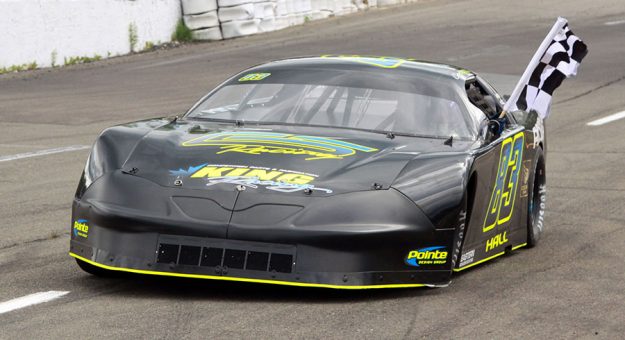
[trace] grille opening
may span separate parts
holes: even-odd
[[[159,263],[176,263],[178,258],[179,245],[169,244],[165,244],[161,243],[159,246],[157,261]]]
[[[197,246],[188,246],[182,245],[180,250],[180,254],[178,264],[185,265],[198,265],[200,261],[200,257],[201,247]]]
[[[284,273],[291,273],[292,269],[293,261],[293,256],[286,254],[280,254],[272,253],[271,256],[269,268],[269,271],[274,271]]]
[[[284,273],[289,274],[295,271],[296,246],[290,245],[240,241],[194,237],[181,237],[173,235],[161,235],[159,238],[156,262],[160,264],[177,264],[185,267],[177,269],[191,270],[195,273],[203,270],[199,268],[189,268],[193,266],[209,267],[209,271],[223,275],[246,275],[237,271],[243,270],[254,271],[256,275],[262,272]],[[234,274],[226,269],[221,266],[234,270]],[[169,267],[169,270],[174,270],[174,267]]]
[[[243,269],[244,267],[246,251],[243,250],[227,249],[226,248],[224,258],[223,265],[229,268],[239,269]]]
[[[248,251],[247,254],[246,269],[250,270],[267,271],[268,262],[269,258],[269,253],[265,252]]]
[[[213,267],[220,266],[222,261],[223,252],[223,248],[210,248],[204,247],[202,253],[201,266],[208,266]]]

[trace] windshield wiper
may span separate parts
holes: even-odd
[[[400,132],[368,129],[340,126],[333,126],[313,124],[295,123],[290,123],[270,121],[249,121],[230,119],[214,118],[191,116],[187,119],[194,119],[206,121],[214,121],[220,123],[231,123],[239,127],[249,124],[254,125],[270,125],[293,126],[298,126],[322,128],[340,129],[360,131],[385,135],[386,137],[391,139],[397,136],[414,137],[418,138],[437,139],[444,139],[448,141],[449,137],[441,136],[434,136],[415,134]],[[465,139],[463,138],[456,138],[457,139]]]
[[[399,132],[370,129],[359,128],[343,126],[333,126],[313,124],[295,123],[273,122],[264,122],[255,121],[251,122],[246,122],[250,124],[263,125],[272,125],[295,126],[300,126],[311,127],[324,128],[339,129],[360,131],[379,134],[382,134],[390,138],[389,134],[393,136],[393,138],[396,136],[401,136],[422,138],[437,139],[442,139],[447,138],[442,136],[433,136],[414,134]]]
[[[192,119],[207,121],[211,121],[221,123],[229,123],[233,124],[237,127],[241,127],[245,125],[245,121],[243,120],[226,119],[218,118],[211,118],[205,117],[193,116],[187,118]]]

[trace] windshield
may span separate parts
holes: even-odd
[[[195,107],[187,116],[194,118],[240,121],[254,123],[269,123],[321,126],[360,129],[403,134],[446,138],[450,136],[471,137],[465,118],[465,112],[456,90],[449,81],[441,79],[382,77],[364,72],[356,72],[295,70],[287,74],[282,70],[278,72],[254,73],[243,73],[242,77],[232,80],[219,88]]]

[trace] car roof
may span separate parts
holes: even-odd
[[[313,68],[364,71],[373,72],[392,72],[397,74],[405,75],[428,74],[457,80],[460,79],[465,80],[476,75],[472,72],[462,68],[447,64],[423,61],[421,61],[411,58],[404,58],[377,56],[345,55],[324,55],[320,56],[309,56],[275,60],[252,68],[251,70],[261,69],[266,70],[288,70]]]

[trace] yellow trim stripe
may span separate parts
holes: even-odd
[[[505,251],[504,251],[494,255],[476,262],[461,268],[454,268],[453,270],[454,272],[458,272],[472,267],[485,262],[491,260],[504,254],[505,254]],[[527,243],[524,243],[519,245],[512,247],[512,251],[518,249],[527,245]]]
[[[402,288],[424,287],[426,284],[397,284],[375,285],[362,285],[358,286],[322,284],[292,282],[286,281],[245,278],[228,277],[207,275],[164,272],[142,270],[110,266],[101,264],[90,260],[70,252],[69,255],[77,259],[85,262],[94,266],[109,270],[127,272],[141,274],[179,277],[201,279],[205,279],[229,281],[246,282],[283,285],[305,287],[329,288],[334,289],[349,289],[353,290],[360,289]]]
[[[512,248],[512,250],[515,250],[526,246],[527,244],[528,243],[525,243],[518,245]]]

